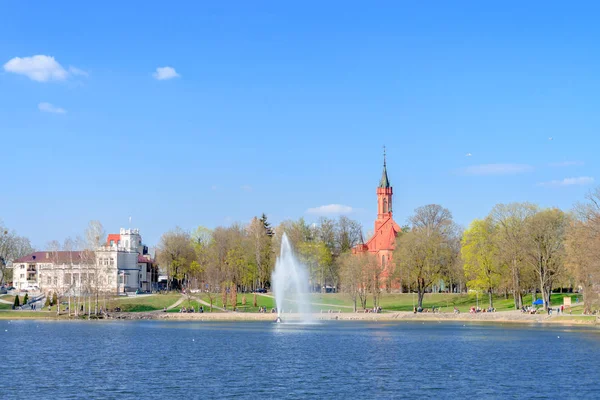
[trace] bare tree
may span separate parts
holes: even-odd
[[[270,245],[271,240],[263,221],[255,216],[248,226],[248,234],[251,241],[254,260],[257,270],[257,279],[254,287],[264,287],[269,275]]]
[[[12,270],[9,268],[11,265],[13,260],[17,259],[33,252],[34,251],[28,238],[19,236],[14,232],[9,231],[8,228],[4,227],[0,220],[0,284],[6,283],[11,277]]]
[[[586,196],[588,202],[575,205],[574,217],[569,226],[565,242],[566,252],[566,266],[582,289],[584,298],[584,313],[591,313],[594,306],[598,306],[599,300],[598,291],[596,286],[600,284],[600,187]]]
[[[359,301],[362,308],[366,308],[367,297],[370,292],[374,297],[374,305],[377,305],[378,297],[380,290],[380,282],[376,276],[381,274],[382,269],[375,255],[368,253],[352,254],[349,252],[344,252],[336,261],[339,265],[342,292],[348,294],[353,302],[354,311],[357,312],[357,301]]]
[[[568,229],[565,243],[566,251],[566,258],[565,263],[567,268],[574,276],[578,285],[582,287],[584,302],[584,313],[588,314],[592,312],[593,307],[597,305],[599,297],[595,287],[600,281],[600,237],[597,231],[597,227],[592,227],[594,222],[582,220],[573,220]]]
[[[431,204],[416,209],[414,214],[410,219],[412,226],[410,231],[398,237],[394,258],[396,265],[403,269],[411,282],[413,282],[418,295],[418,306],[422,307],[424,295],[436,280],[443,276],[444,272],[449,268],[457,257],[455,244],[458,234],[458,228],[454,223],[450,211],[436,204]]]
[[[527,241],[526,260],[536,273],[539,279],[539,283],[546,309],[550,306],[550,297],[555,280],[563,272],[564,264],[564,242],[566,230],[568,223],[568,217],[564,212],[558,209],[548,209],[539,212],[530,218],[527,225]]]
[[[106,232],[102,224],[98,220],[93,220],[89,222],[84,235],[85,239],[83,244],[84,250],[82,253],[82,264],[86,266],[87,270],[86,279],[86,290],[89,294],[94,296],[95,310],[95,315],[98,315],[99,305],[99,299],[101,290],[106,295],[106,289],[105,284],[109,265],[104,265],[97,259],[96,252],[106,241]],[[88,315],[91,315],[91,301],[88,301]]]

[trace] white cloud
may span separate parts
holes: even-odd
[[[43,102],[38,104],[38,109],[43,112],[55,113],[60,114],[65,114],[66,110],[62,108],[58,107],[46,102]]]
[[[154,78],[158,80],[166,80],[178,77],[180,77],[180,76],[176,71],[175,69],[169,66],[165,66],[167,67],[158,67],[153,75]]]
[[[594,181],[594,177],[587,177],[583,176],[585,177],[580,177],[566,178],[562,180],[555,180],[546,182],[542,182],[537,184],[538,186],[549,187],[561,187],[565,186],[584,185],[592,184]]]
[[[8,61],[4,66],[5,71],[27,76],[34,81],[43,82],[51,80],[64,80],[68,77],[68,73],[53,57],[44,55],[37,55],[30,57],[16,57]]]
[[[579,166],[583,166],[584,164],[584,162],[580,161],[566,161],[562,162],[550,163],[549,166],[554,167],[560,167]]]
[[[87,77],[89,76],[88,72],[72,66],[69,66],[69,73],[75,76],[83,76]]]
[[[32,80],[39,82],[56,81],[61,81],[65,80],[70,76],[88,76],[87,72],[70,65],[67,71],[53,56],[39,55],[35,55],[31,57],[16,57],[10,60],[3,66],[5,71],[26,76]]]
[[[331,215],[348,214],[353,212],[353,208],[349,206],[345,205],[337,204],[328,204],[330,205],[325,205],[308,209],[306,212],[308,214],[324,216],[327,215]]]
[[[525,164],[483,164],[481,165],[476,165],[467,167],[461,170],[462,173],[466,175],[511,175],[523,173],[533,170],[532,166]]]

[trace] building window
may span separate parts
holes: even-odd
[[[387,199],[384,199],[383,202],[383,213],[387,213],[388,211],[388,204]]]
[[[23,279],[24,278],[24,274],[20,274],[20,278]]]
[[[47,277],[47,284],[50,285],[51,285],[52,281],[51,277]]]
[[[113,266],[114,266],[114,258],[111,257],[110,260],[110,265]]]

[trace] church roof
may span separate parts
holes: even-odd
[[[401,231],[400,226],[390,217],[388,217],[375,232],[373,236],[367,241],[366,245],[369,251],[375,252],[381,250],[393,250],[395,246],[395,240],[397,236]]]
[[[382,176],[379,186],[379,188],[390,188],[390,185],[388,177],[387,172],[385,161],[384,160],[384,164]]]

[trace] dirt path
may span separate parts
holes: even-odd
[[[175,303],[170,306],[167,307],[167,311],[168,310],[175,308],[185,301],[186,299],[184,295],[182,295]]]
[[[201,299],[196,297],[191,297],[196,301],[197,301],[201,304],[206,306],[210,308],[210,303],[205,301]],[[212,306],[214,310],[215,309],[225,312],[230,312],[230,310],[227,310],[221,307],[219,307],[213,304]]]
[[[351,306],[339,305],[334,304],[320,303],[311,302],[310,304],[313,305],[318,306],[331,307],[348,309],[352,309],[355,307]],[[257,293],[258,296],[262,296],[274,299],[275,297],[272,295],[263,294]],[[294,300],[290,300],[288,301],[295,302]]]

